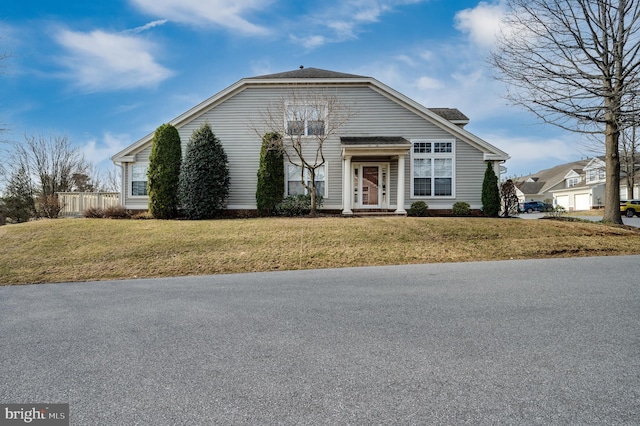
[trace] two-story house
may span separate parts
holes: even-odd
[[[604,207],[606,178],[604,157],[594,157],[589,159],[577,161],[556,166],[522,178],[516,182],[519,197],[521,201],[538,201],[553,200],[554,206],[561,206],[570,211],[586,210]],[[622,178],[620,189],[621,199],[627,199],[626,184]],[[634,193],[637,194],[638,189],[634,187]]]
[[[229,210],[250,211],[256,209],[255,196],[262,135],[271,129],[260,127],[265,108],[283,101],[283,96],[296,91],[302,93],[329,92],[355,112],[339,131],[326,140],[323,147],[324,164],[316,172],[316,188],[324,198],[323,209],[349,215],[357,211],[375,209],[403,214],[414,201],[423,200],[433,209],[450,210],[456,201],[467,201],[473,209],[480,209],[483,178],[488,162],[497,171],[509,157],[506,153],[466,130],[467,117],[454,108],[427,108],[373,78],[318,69],[302,68],[292,71],[242,79],[169,122],[178,129],[184,150],[193,131],[205,123],[209,124],[222,144],[228,157],[230,176]],[[113,156],[112,160],[122,168],[121,204],[128,209],[145,210],[148,204],[146,172],[154,134],[149,134]],[[330,118],[320,108],[307,121],[293,119],[299,108],[309,109],[303,98],[280,107],[282,117],[274,117],[288,127],[283,131],[311,136],[325,133]],[[286,164],[284,195],[305,191],[299,183],[301,172]]]

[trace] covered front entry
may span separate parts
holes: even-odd
[[[353,207],[363,209],[369,208],[384,209],[389,209],[388,191],[389,185],[389,175],[390,163],[355,163],[352,170],[353,180]]]
[[[343,214],[348,215],[353,214],[353,209],[395,209],[393,213],[406,214],[404,206],[405,192],[404,186],[405,180],[405,158],[408,154],[412,143],[401,137],[341,137],[343,164]],[[395,199],[391,199],[391,181],[395,181]],[[395,176],[391,176],[393,169]]]

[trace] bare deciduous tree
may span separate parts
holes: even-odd
[[[511,179],[508,179],[500,185],[501,209],[501,213],[502,217],[512,217],[517,215],[519,210],[518,199],[516,191],[516,187],[514,183]]]
[[[317,183],[316,179],[319,169],[325,165],[326,161],[323,150],[326,141],[333,137],[337,137],[338,132],[354,117],[355,113],[354,109],[338,97],[336,93],[327,89],[320,89],[297,87],[291,87],[286,94],[268,106],[261,114],[261,123],[254,127],[256,134],[277,133],[283,136],[278,142],[276,149],[280,149],[289,163],[300,168],[300,182],[302,186],[310,196],[311,202],[311,215],[317,215]]]
[[[636,133],[637,126],[635,125],[621,132],[620,146],[621,148],[621,169],[627,188],[627,199],[631,199],[634,198],[634,187],[636,183],[636,173],[638,169],[637,165],[638,159],[638,150],[639,148],[636,139]]]
[[[604,221],[622,223],[619,207],[620,158],[619,153],[619,138],[623,130],[638,123],[639,105],[633,101],[640,85],[640,1],[633,0],[507,0],[509,11],[503,21],[502,31],[498,36],[497,48],[490,57],[490,62],[499,72],[497,78],[504,80],[509,88],[505,98],[527,109],[546,122],[572,131],[603,134],[606,159],[606,187]]]
[[[116,167],[112,167],[102,174],[100,181],[96,184],[99,191],[106,192],[119,192],[121,188],[120,174]]]
[[[42,136],[25,136],[25,141],[21,144],[16,143],[10,157],[9,167],[15,170],[21,170],[32,179],[33,194],[38,198],[38,208],[37,215],[43,215],[47,217],[55,217],[61,207],[57,203],[57,192],[71,191],[74,184],[74,174],[80,175],[87,174],[88,166],[83,156],[78,148],[73,146],[66,135],[46,138]]]

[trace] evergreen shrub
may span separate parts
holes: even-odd
[[[453,205],[452,210],[453,215],[458,216],[465,216],[470,215],[471,211],[469,203],[461,201],[460,201],[458,202],[457,202]]]
[[[187,145],[186,151],[179,178],[179,192],[182,210],[188,219],[209,219],[220,215],[225,206],[229,191],[230,180],[228,164],[228,159],[220,140],[214,134],[209,124],[205,123],[198,129],[193,132]]]
[[[411,204],[411,208],[407,211],[407,215],[413,217],[424,217],[428,216],[428,206],[426,202],[422,201],[416,201]]]
[[[149,159],[149,165],[147,173],[148,181],[149,211],[154,218],[161,219],[172,219],[178,216],[178,185],[181,163],[181,142],[177,129],[169,124],[163,124],[157,128],[154,134],[151,153]]]
[[[276,214],[276,207],[283,201],[284,193],[284,158],[280,145],[281,135],[277,133],[268,133],[263,136],[260,158],[260,163],[257,178],[256,201],[258,216],[270,216]]]
[[[484,215],[492,217],[497,217],[501,207],[501,202],[498,184],[498,179],[493,169],[492,163],[488,162],[484,177],[481,197],[482,199],[482,208]]]

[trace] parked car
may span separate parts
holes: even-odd
[[[530,202],[520,203],[520,211],[523,212],[531,213],[535,211],[540,212],[545,212],[553,210],[553,206],[549,204],[539,201],[532,201]]]
[[[620,201],[620,211],[628,217],[634,217],[634,215],[640,216],[640,200],[630,200],[626,201]]]

